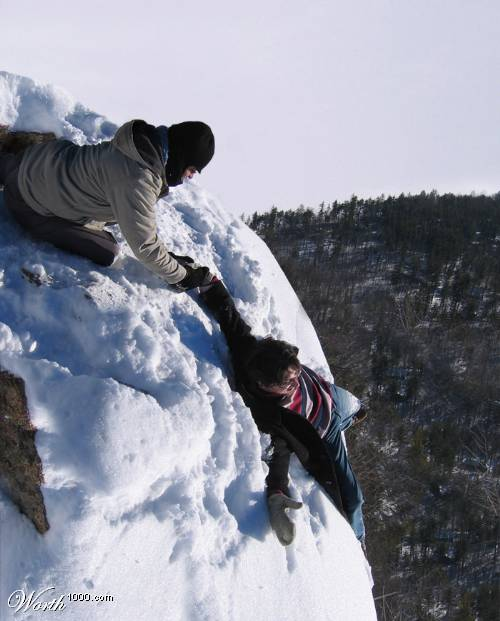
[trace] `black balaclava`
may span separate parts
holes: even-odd
[[[190,166],[194,166],[199,173],[210,161],[214,154],[215,145],[214,136],[209,126],[202,122],[197,122],[190,121],[172,125],[168,129],[168,157],[165,169],[166,173],[167,182],[170,187],[178,185],[182,182],[182,173]]]

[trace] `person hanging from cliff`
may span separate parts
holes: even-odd
[[[94,145],[79,146],[69,141],[60,139],[32,145],[19,154],[0,152],[0,185],[4,185],[5,205],[16,221],[36,238],[47,241],[63,250],[83,256],[102,266],[110,266],[118,253],[118,245],[113,235],[104,229],[105,224],[117,223],[136,258],[179,292],[192,289],[206,282],[209,272],[207,267],[179,263],[174,253],[169,253],[157,234],[155,205],[159,198],[168,194],[169,188],[201,171],[212,159],[214,152],[214,136],[209,126],[201,122],[191,122],[155,127],[141,120],[133,120],[120,127],[112,140]]]
[[[259,431],[270,434],[272,452],[269,462],[269,471],[266,478],[266,494],[271,526],[281,544],[289,545],[295,538],[295,526],[287,515],[287,509],[299,509],[303,503],[290,498],[288,472],[291,453],[295,453],[304,467],[322,486],[349,523],[365,552],[365,530],[362,511],[363,495],[348,458],[342,435],[343,431],[365,418],[366,414],[357,398],[347,391],[327,381],[311,369],[300,363],[297,348],[287,342],[270,338],[258,339],[240,316],[229,293],[221,281],[214,277],[211,285],[200,288],[201,297],[220,325],[230,351],[236,389],[250,409]]]

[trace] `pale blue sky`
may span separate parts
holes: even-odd
[[[363,196],[424,190],[494,192],[500,190],[500,4],[497,0],[363,0],[355,1],[273,0],[239,3],[227,0],[179,2],[153,0],[141,2],[88,0],[84,2],[54,0],[44,3],[25,0],[0,0],[3,27],[0,43],[0,69],[64,87],[81,102],[117,123],[136,117],[157,124],[202,119],[214,128],[217,155],[198,181],[214,193],[234,213],[262,211],[272,207],[289,208],[349,197],[353,193]]]

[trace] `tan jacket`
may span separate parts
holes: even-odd
[[[44,216],[56,216],[83,224],[93,222],[117,222],[125,238],[136,257],[149,269],[171,284],[177,283],[185,277],[186,271],[169,253],[157,234],[155,206],[165,181],[164,166],[160,154],[147,164],[134,144],[132,129],[134,121],[130,121],[119,128],[112,141],[96,145],[78,146],[67,140],[57,140],[29,148],[25,153],[20,166],[18,180],[20,191],[23,198],[32,209]]]

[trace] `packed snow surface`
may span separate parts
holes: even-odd
[[[51,529],[42,537],[4,494],[0,498],[0,618],[5,619],[121,620],[288,621],[322,620],[357,621],[376,619],[363,553],[350,528],[315,481],[306,475],[294,456],[291,469],[293,495],[304,500],[304,507],[292,514],[298,532],[294,544],[284,549],[270,530],[264,498],[265,463],[260,459],[267,437],[260,437],[247,408],[228,384],[229,356],[220,329],[194,293],[175,294],[135,259],[115,226],[122,254],[111,268],[104,268],[31,239],[11,219],[0,200],[0,366],[25,379],[29,406],[45,476],[43,491]],[[170,250],[194,257],[222,276],[241,313],[257,334],[284,338],[299,345],[301,361],[329,377],[329,372],[317,336],[294,292],[266,245],[243,223],[235,219],[196,183],[186,183],[157,204],[159,232]],[[19,129],[49,130],[83,144],[110,138],[116,126],[76,103],[64,91],[0,72],[0,121]],[[33,592],[41,603],[63,596],[64,610],[43,612],[32,607],[16,613],[16,604]],[[38,285],[27,278],[23,270],[36,274]],[[70,601],[70,592],[86,601]]]

